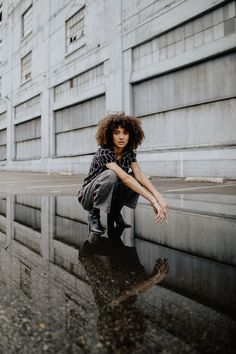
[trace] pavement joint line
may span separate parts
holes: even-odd
[[[172,192],[183,191],[194,190],[205,189],[222,188],[232,186],[236,186],[236,184],[229,184],[227,185],[221,185],[211,186],[195,187],[189,188],[179,189],[167,190],[163,190],[163,192]]]
[[[79,182],[78,184],[74,184],[62,185],[52,185],[48,186],[50,185],[41,186],[37,186],[25,187],[28,189],[34,189],[47,188],[62,187],[71,187],[75,186],[79,187]]]
[[[169,178],[163,179],[165,178],[161,179],[163,178],[150,177],[150,180],[153,181],[163,182],[164,181],[173,181],[180,180],[184,179],[182,177],[174,178]]]

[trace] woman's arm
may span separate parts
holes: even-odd
[[[116,163],[112,162],[107,164],[106,163],[106,167],[111,170],[114,171],[124,184],[135,192],[142,196],[146,199],[152,204],[154,211],[156,215],[156,220],[158,223],[164,221],[166,218],[164,213],[157,200],[153,194],[147,189],[142,186],[135,178],[128,174],[119,167]]]
[[[155,198],[163,209],[167,209],[168,208],[168,204],[167,203],[163,197],[154,186],[143,171],[141,169],[138,163],[137,162],[133,162],[131,166],[133,172],[136,180],[150,192]]]

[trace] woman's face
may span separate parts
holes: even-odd
[[[125,130],[125,129],[120,126],[119,127],[114,129],[113,132],[113,143],[115,147],[120,149],[124,149],[127,144],[128,144],[129,140],[129,132]]]

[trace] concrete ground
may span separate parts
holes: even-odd
[[[5,172],[0,171],[0,194],[4,195],[23,194],[44,195],[44,194],[75,195],[80,187],[86,175],[75,175],[53,174],[50,175],[41,173],[19,172]],[[236,195],[236,180],[227,180],[223,183],[205,182],[186,182],[184,178],[152,177],[151,180],[158,190],[163,193],[180,194],[211,194],[213,193],[219,195]]]
[[[118,258],[118,270],[107,271],[109,262],[115,264],[119,243],[115,244],[115,253],[110,255],[106,242],[103,251],[101,239],[97,246],[98,258],[77,257],[93,250],[95,246],[87,241],[87,215],[74,197],[83,182],[85,175],[73,175],[12,172],[0,172],[0,207],[3,211],[0,217],[0,315],[4,320],[0,325],[0,353],[59,353],[85,353],[107,354],[106,343],[117,345],[115,338],[127,338],[141,348],[132,352],[136,354],[147,353],[233,353],[233,334],[236,325],[232,315],[236,308],[232,295],[235,291],[236,180],[222,183],[198,182],[186,182],[184,178],[151,177],[152,182],[165,197],[170,207],[169,225],[157,225],[153,222],[152,207],[141,197],[134,216],[135,249],[134,259],[129,252],[126,257],[137,269],[137,275],[142,275],[141,270],[145,270],[144,275],[151,274],[157,258],[168,259],[170,270],[160,286],[156,285],[144,292],[133,302],[128,302],[112,310],[104,305],[108,301],[115,299],[125,285],[132,281],[143,286],[144,282],[140,283],[133,268],[129,270],[122,257]],[[120,244],[122,252],[134,250],[130,245]],[[44,198],[32,198],[32,204],[20,203],[36,195]],[[35,200],[42,200],[42,208],[34,208]],[[89,345],[85,352],[76,345]],[[99,335],[103,339],[99,342],[93,339]],[[109,255],[110,262],[101,255]],[[17,199],[13,195],[23,195]],[[129,221],[127,212],[125,219]],[[84,312],[85,318],[80,317]]]

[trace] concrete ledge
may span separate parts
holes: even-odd
[[[187,182],[191,181],[192,182],[208,182],[212,183],[210,182],[217,183],[224,183],[225,179],[223,178],[211,177],[213,178],[209,177],[189,177],[185,178],[186,183]]]

